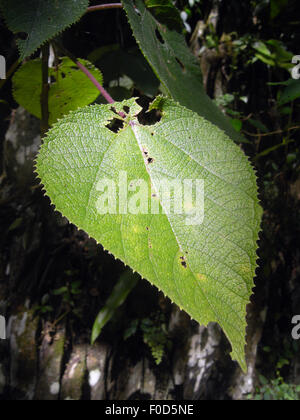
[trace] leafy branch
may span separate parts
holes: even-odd
[[[291,131],[300,129],[300,126],[292,126],[294,127],[289,127],[285,129],[282,129],[266,133],[251,133],[247,131],[243,130],[243,132],[247,135],[254,137],[265,137],[280,134]]]

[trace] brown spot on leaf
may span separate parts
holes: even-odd
[[[186,258],[185,256],[180,256],[180,261],[182,266],[185,268],[187,267]]]
[[[181,261],[181,265],[185,268],[187,268],[187,264],[186,261]]]

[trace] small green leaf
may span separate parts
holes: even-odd
[[[267,127],[260,121],[259,120],[250,118],[248,121],[251,125],[259,130],[263,133],[267,133],[269,131]]]
[[[134,319],[129,325],[127,329],[126,329],[124,333],[123,338],[125,341],[131,337],[136,334],[139,325],[139,321],[138,319]]]
[[[119,280],[115,286],[110,296],[104,306],[99,313],[94,323],[92,333],[91,342],[93,345],[101,333],[102,329],[113,316],[117,308],[123,304],[126,299],[128,295],[137,283],[138,279],[138,275],[133,274],[131,270],[126,270],[121,276]]]
[[[271,19],[272,19],[276,18],[287,5],[288,4],[288,0],[271,0]]]
[[[22,33],[26,36],[26,40],[18,40],[18,45],[21,56],[21,60],[32,54],[43,44],[80,19],[85,12],[89,4],[89,0],[0,0],[0,7],[3,13],[6,22],[9,29],[15,34]]]
[[[59,296],[64,294],[68,292],[68,288],[65,286],[63,287],[62,287],[58,289],[53,290],[52,293],[55,296]]]
[[[243,124],[241,120],[237,119],[231,119],[230,121],[232,125],[237,132],[240,132],[242,128]]]
[[[262,385],[267,385],[268,384],[268,380],[262,375],[259,375],[259,379]]]
[[[170,29],[174,29],[179,31],[183,29],[182,19],[181,19],[179,11],[174,5],[171,0],[146,0],[145,3],[146,7],[151,11],[158,21],[167,25]]]
[[[89,104],[95,101],[99,95],[99,91],[79,68],[68,58],[64,57],[58,67],[49,69],[49,76],[52,80],[49,91],[49,123],[51,125],[70,111]],[[41,104],[42,80],[42,65],[40,59],[35,59],[24,64],[16,73],[13,78],[13,91],[15,100],[28,111],[36,117],[41,118]],[[102,73],[89,62],[79,58],[80,62],[85,65],[97,80],[102,84]]]
[[[293,67],[292,60],[293,54],[286,50],[284,44],[280,41],[272,39],[266,41],[259,41],[254,44],[253,47],[256,52],[255,57],[266,64],[270,66],[275,66],[287,69],[288,70]]]
[[[293,80],[291,79],[288,85],[283,91],[279,98],[278,103],[279,106],[281,106],[300,98],[300,80]]]
[[[116,257],[155,285],[200,323],[206,325],[210,322],[218,322],[231,342],[232,356],[246,370],[244,350],[245,343],[246,309],[252,291],[257,259],[256,251],[262,211],[257,196],[256,176],[247,158],[241,150],[222,130],[193,112],[166,98],[158,97],[150,107],[163,113],[161,120],[154,125],[141,125],[136,116],[142,108],[132,99],[110,105],[94,105],[71,113],[59,122],[50,130],[40,151],[37,161],[37,172],[48,195],[58,210],[73,223],[98,241]],[[195,207],[195,197],[187,194],[182,211],[168,211],[168,204],[177,205],[182,204],[182,199],[175,194],[175,189],[171,190],[169,198],[161,190],[161,182],[174,182],[183,186],[187,181],[204,185],[204,207],[200,204]],[[118,118],[121,111],[126,113],[123,128],[116,133],[107,128],[111,120]],[[110,315],[109,311],[100,316],[99,325]],[[108,202],[111,206],[103,209]]]
[[[17,229],[22,225],[23,221],[23,219],[21,218],[17,218],[10,226],[8,230],[8,232],[9,232],[13,231]]]

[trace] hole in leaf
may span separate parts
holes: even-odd
[[[141,16],[141,12],[137,9],[136,2],[133,0],[132,2],[135,9],[135,11],[140,18]]]
[[[61,76],[63,79],[66,78],[66,74],[62,72],[61,75]]]
[[[121,112],[117,111],[114,107],[110,107],[110,110],[115,114],[122,117],[123,118],[127,117],[126,116],[121,110]]]
[[[154,159],[150,157],[147,159],[147,163],[150,164],[154,162]]]
[[[185,73],[186,69],[183,63],[176,57],[175,58],[177,62],[180,66],[182,70],[183,73],[184,71]]]
[[[119,115],[119,114],[114,107],[110,107],[110,109],[114,114]]]
[[[123,128],[124,124],[125,123],[121,120],[116,118],[112,120],[105,126],[105,127],[109,129],[111,131],[115,133],[116,133],[121,129]]]
[[[16,38],[23,40],[27,40],[28,38],[28,34],[25,32],[18,32],[16,36],[18,37]]]
[[[158,28],[156,28],[155,33],[156,37],[161,44],[164,44],[165,42]]]
[[[124,106],[123,109],[126,114],[128,114],[130,110],[131,109],[127,106]]]

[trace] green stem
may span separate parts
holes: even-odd
[[[114,100],[109,94],[90,72],[83,64],[79,62],[75,56],[67,50],[60,44],[56,41],[54,41],[54,44],[68,57],[74,62],[77,66],[90,80],[97,88],[104,97],[105,98],[107,102],[111,104],[115,102]]]
[[[97,88],[109,104],[113,104],[115,101],[109,94],[105,89],[96,79],[84,65],[78,61],[76,57],[67,50],[60,44],[56,41],[53,41],[56,46],[67,56],[74,62],[77,66],[90,80]],[[123,118],[127,117],[126,116],[123,112],[119,112],[119,115]]]
[[[123,7],[124,6],[120,3],[108,3],[110,4],[106,4],[93,6],[88,7],[86,13],[97,11],[113,9],[118,9],[116,8],[122,9]]]
[[[48,101],[49,91],[49,85],[48,81],[49,73],[49,53],[50,55],[49,47],[48,43],[42,46],[42,81],[41,104],[41,112],[42,116],[41,121],[41,133],[42,137],[45,135],[49,128],[49,105]]]
[[[83,64],[78,61],[76,61],[76,64],[81,71],[86,75],[97,88],[101,93],[106,100],[107,102],[111,104],[115,102],[114,100],[109,94],[100,84],[96,79]]]

